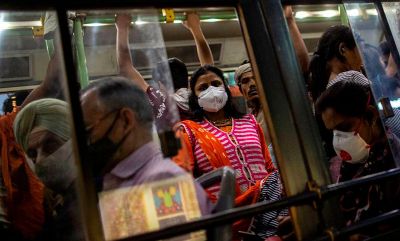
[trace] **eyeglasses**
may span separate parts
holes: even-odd
[[[90,135],[94,128],[101,122],[107,118],[112,114],[120,110],[121,109],[115,109],[111,111],[110,111],[104,115],[104,116],[99,119],[94,123],[86,127],[86,129],[85,129],[87,137],[90,137]]]

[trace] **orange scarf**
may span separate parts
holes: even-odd
[[[231,164],[225,149],[218,139],[211,133],[205,129],[199,124],[193,121],[186,120],[181,122],[189,128],[192,134],[193,134],[210,163],[215,169],[225,166],[231,166]],[[236,182],[235,190],[236,192],[235,205],[237,207],[252,204],[257,202],[260,193],[261,187],[261,181],[257,181],[255,185],[250,187],[246,192],[242,193],[241,192]],[[234,225],[234,230],[247,230],[251,221],[249,219],[236,221]],[[215,202],[217,198],[213,194],[208,193],[212,201]],[[264,180],[268,178],[267,175]]]
[[[0,137],[2,176],[7,193],[7,199],[6,206],[9,216],[10,221],[15,229],[22,234],[25,239],[32,240],[41,232],[44,222],[44,213],[43,204],[44,186],[34,174],[27,164],[22,150],[15,141],[12,125],[16,115],[16,112],[8,115],[0,117]]]

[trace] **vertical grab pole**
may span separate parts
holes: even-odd
[[[330,179],[325,154],[322,147],[320,137],[307,96],[304,80],[298,64],[288,28],[284,16],[280,0],[240,0],[238,7],[239,18],[256,79],[262,105],[268,115],[264,115],[267,121],[285,190],[288,196],[304,192],[306,188],[310,191],[318,193],[320,187],[330,183]],[[290,209],[296,235],[299,240],[309,239],[316,236],[319,230],[323,230],[337,221],[334,209],[335,202],[330,201],[324,202],[325,209],[317,201],[314,206],[304,206],[294,207]]]
[[[82,89],[89,85],[89,79],[87,67],[86,63],[87,63],[86,59],[85,52],[83,37],[83,23],[85,16],[85,15],[77,13],[73,21],[73,35],[75,50],[77,67],[78,71],[78,78]]]
[[[52,39],[48,40],[46,39],[45,41],[47,52],[49,56],[50,59],[53,56],[54,52],[54,43]]]
[[[340,15],[341,24],[344,25],[349,26],[349,22],[348,18],[347,13],[345,10],[345,8],[343,4],[340,4],[338,7]]]
[[[87,158],[87,151],[85,131],[85,127],[83,123],[83,115],[79,95],[79,89],[76,84],[78,81],[78,74],[74,63],[73,50],[68,23],[67,9],[61,4],[56,8],[58,19],[59,31],[62,48],[61,48],[64,61],[66,78],[67,78],[68,95],[70,104],[73,123],[75,143],[75,158],[77,158],[78,172],[77,184],[79,193],[78,197],[82,213],[81,216],[86,235],[86,240],[95,241],[104,241],[101,218],[97,204],[97,194],[93,180],[91,167]]]

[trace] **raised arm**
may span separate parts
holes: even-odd
[[[49,97],[58,98],[63,95],[62,81],[64,78],[63,72],[60,72],[60,68],[61,64],[60,59],[60,51],[55,48],[54,53],[49,62],[46,72],[45,78],[38,87],[34,88],[24,101],[20,107],[23,107],[31,102],[42,98]],[[57,42],[56,40],[53,41]]]
[[[206,64],[214,65],[214,62],[212,54],[212,53],[207,41],[206,40],[201,28],[200,23],[200,19],[197,13],[195,12],[189,12],[185,15],[187,15],[187,20],[183,22],[183,24],[191,33],[195,41],[197,50],[198,57],[202,66]]]
[[[302,37],[292,13],[292,7],[290,6],[285,6],[284,8],[284,12],[287,22],[289,30],[294,46],[297,57],[303,74],[307,74],[308,72],[309,60],[308,51],[306,47],[305,43]]]
[[[116,45],[117,57],[118,66],[119,66],[120,75],[127,78],[131,80],[140,87],[146,92],[146,91],[149,86],[137,69],[133,65],[131,54],[129,46],[129,31],[131,20],[131,16],[127,14],[118,14],[115,21],[116,25],[117,33]]]

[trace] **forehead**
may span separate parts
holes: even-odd
[[[220,77],[214,73],[209,71],[207,72],[203,75],[199,77],[196,83],[196,86],[201,84],[203,83],[207,83],[215,80],[219,80],[222,81]]]
[[[45,129],[41,128],[34,128],[29,135],[28,141],[28,145],[30,149],[35,149],[40,148],[43,144],[48,143],[55,143],[62,142],[61,138],[60,137]]]
[[[97,93],[93,90],[89,90],[88,92],[84,93],[81,97],[81,102],[84,120],[86,124],[92,120],[94,120],[98,119],[98,117],[103,111],[103,109],[99,103],[97,96]]]
[[[344,116],[338,113],[332,108],[327,108],[326,110],[322,112],[322,119],[327,129],[334,129],[335,127],[346,119]]]
[[[252,71],[248,71],[250,72],[246,72],[241,75],[240,79],[242,80],[243,79],[250,78],[254,78],[254,75]]]

